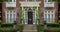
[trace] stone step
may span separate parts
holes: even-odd
[[[23,32],[37,32],[36,25],[24,25],[24,27]]]
[[[23,32],[37,32],[37,30],[23,30]]]

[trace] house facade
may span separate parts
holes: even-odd
[[[45,20],[47,23],[54,23],[56,22],[60,19],[59,16],[58,10],[59,12],[58,6],[59,6],[57,2],[50,0],[52,1],[48,0],[7,0],[7,2],[2,2],[1,5],[0,9],[1,13],[1,21],[3,22],[10,23],[14,23],[15,20],[17,23],[26,24],[33,24],[44,23]]]

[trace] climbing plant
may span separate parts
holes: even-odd
[[[39,9],[41,8],[37,8],[36,13],[36,20],[39,20],[40,18],[39,14],[40,10]]]
[[[21,20],[24,20],[24,9],[22,7],[21,14]]]

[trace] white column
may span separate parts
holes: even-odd
[[[47,14],[47,24],[48,22],[48,10],[46,14]]]
[[[37,8],[37,12],[35,13],[38,13],[38,6]],[[38,20],[37,23],[38,25]]]
[[[22,24],[24,24],[24,21],[22,21]],[[23,6],[22,8],[22,13],[23,11]]]
[[[7,22],[10,22],[10,10],[7,17],[9,21]]]
[[[7,24],[7,11],[5,11],[6,21]]]

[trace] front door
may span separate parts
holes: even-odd
[[[33,24],[33,12],[28,12],[28,24]]]

